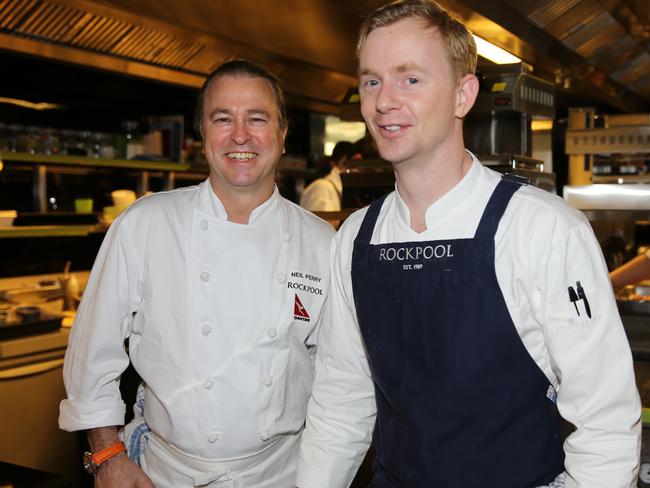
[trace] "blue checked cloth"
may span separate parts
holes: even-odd
[[[566,473],[561,473],[561,474],[557,476],[555,480],[548,485],[541,486],[536,488],[564,488],[565,486]]]
[[[120,431],[120,436],[126,447],[128,456],[140,467],[140,458],[147,445],[150,429],[146,423],[144,417],[144,383],[140,383],[137,389],[136,396],[136,400],[133,408],[134,412],[134,419]]]

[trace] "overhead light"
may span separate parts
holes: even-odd
[[[40,111],[45,110],[65,109],[66,107],[62,105],[58,104],[42,102],[35,103],[24,100],[12,98],[0,97],[0,103],[3,103],[18,106],[24,108]]]
[[[477,47],[477,51],[479,55],[497,64],[505,64],[520,63],[521,59],[515,56],[501,48],[475,35],[473,35]]]
[[[547,119],[535,119],[531,121],[531,129],[533,132],[542,131],[548,131],[552,130],[553,126],[553,120]]]

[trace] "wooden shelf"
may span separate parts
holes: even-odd
[[[123,168],[141,170],[182,171],[195,170],[194,166],[184,163],[135,160],[93,158],[77,156],[34,154],[13,152],[2,152],[0,155],[0,160],[7,162],[15,162],[51,165],[60,165],[94,167]]]
[[[94,225],[61,225],[39,226],[0,226],[0,238],[28,238],[51,237],[85,237],[92,233],[98,233],[105,232],[107,226],[99,224]]]

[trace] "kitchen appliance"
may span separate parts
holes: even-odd
[[[80,475],[79,462],[81,449],[79,436],[75,433],[64,432],[58,428],[59,402],[66,397],[62,377],[63,360],[70,330],[63,328],[52,332],[4,340],[0,340],[0,431],[0,462],[21,466],[74,479]]]
[[[554,174],[545,171],[544,162],[532,158],[532,117],[553,119],[555,110],[554,85],[531,74],[531,68],[524,63],[513,64],[480,66],[477,74],[480,84],[478,96],[473,108],[465,119],[463,128],[465,144],[479,159],[485,165],[502,173],[511,173],[528,178],[532,184],[551,192],[556,192],[556,178]]]
[[[11,339],[56,331],[60,328],[62,320],[62,316],[42,309],[33,305],[24,305],[20,306],[5,304],[0,304],[0,336],[0,340]]]
[[[544,165],[543,161],[517,154],[477,154],[478,159],[486,166],[501,173],[508,173],[513,174],[527,178],[531,184],[552,193],[556,193],[557,187],[555,173],[544,172]]]
[[[492,65],[480,66],[477,74],[480,83],[478,96],[474,105],[464,122],[464,137],[466,146],[476,154],[517,154],[530,157],[532,153],[532,117],[552,119],[555,114],[555,106],[554,85],[531,74],[531,67],[522,62],[516,64]]]
[[[650,318],[650,282],[645,282],[641,284],[627,286],[620,291],[616,293],[616,301],[621,315],[645,316]]]

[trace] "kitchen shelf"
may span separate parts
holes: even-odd
[[[177,178],[188,179],[186,178],[202,179],[206,177],[208,173],[207,167],[199,167],[185,163],[118,159],[106,159],[77,156],[36,154],[13,152],[0,152],[0,163],[27,165],[33,165],[32,197],[34,210],[40,212],[46,212],[48,208],[47,201],[47,171],[54,172],[63,168],[85,168],[90,169],[107,168],[131,170],[139,173],[136,191],[141,195],[149,191],[149,182],[153,172],[162,173],[163,184],[161,189],[168,190],[175,188],[175,182]]]
[[[575,155],[606,154],[616,153],[621,154],[647,153],[650,146],[650,125],[643,125],[639,126],[625,126],[606,128],[573,129],[566,130],[565,149],[566,154]]]
[[[14,152],[0,152],[0,160],[7,162],[17,162],[50,165],[66,165],[92,167],[119,168],[152,171],[187,171],[194,168],[190,165],[185,163],[135,160],[93,158],[78,156],[35,154]]]
[[[650,221],[650,209],[589,209],[582,209],[582,211],[586,216],[589,221],[608,221],[612,222],[635,221],[637,222],[642,221]]]
[[[40,226],[0,226],[0,238],[28,238],[51,237],[85,237],[93,233],[101,233],[106,231],[107,226],[99,224],[94,225],[62,225]]]

